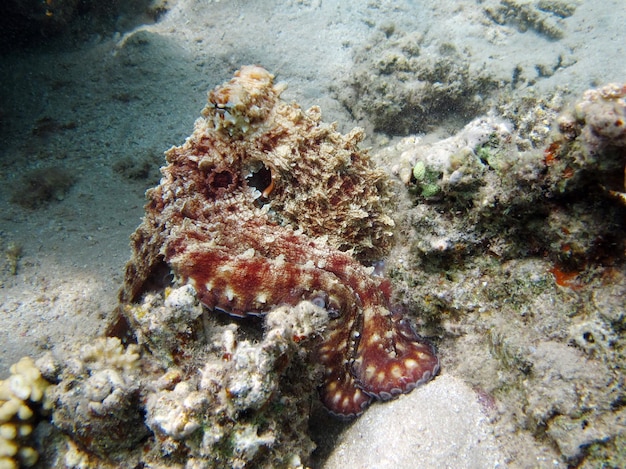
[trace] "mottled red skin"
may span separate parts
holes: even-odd
[[[303,300],[323,301],[331,319],[314,358],[325,367],[324,380],[320,387],[321,400],[332,413],[346,417],[357,416],[375,398],[386,400],[432,378],[440,365],[432,346],[420,338],[398,313],[391,313],[389,282],[375,276],[348,253],[339,250],[323,240],[277,222],[271,211],[272,190],[259,189],[270,200],[262,201],[249,185],[250,174],[263,166],[272,170],[272,184],[279,193],[285,181],[298,178],[291,174],[281,175],[280,165],[275,166],[270,154],[276,147],[288,148],[298,130],[298,145],[312,153],[312,159],[299,160],[298,164],[311,166],[311,173],[334,184],[340,172],[326,174],[314,157],[316,147],[341,144],[341,135],[296,108],[282,109],[282,121],[293,127],[282,127],[271,118],[279,101],[274,89],[268,89],[266,72],[257,68],[244,76],[242,85],[235,80],[210,94],[211,103],[203,113],[208,119],[197,123],[195,132],[183,145],[169,150],[161,184],[149,191],[144,222],[133,236],[135,262],[129,263],[122,301],[133,301],[158,262],[166,262],[180,282],[193,284],[201,302],[209,308],[240,316],[262,314],[280,305],[294,305]],[[245,103],[247,99],[254,103],[254,115],[236,115],[248,107],[229,107],[231,102]],[[357,174],[347,173],[346,180],[349,187],[363,183]],[[231,119],[243,127],[230,125]]]
[[[178,276],[194,285],[202,302],[211,309],[218,309],[239,316],[250,314],[261,314],[278,305],[286,304],[295,305],[300,301],[324,294],[329,309],[339,313],[331,322],[316,357],[326,370],[325,379],[320,391],[322,402],[332,413],[347,417],[359,415],[374,398],[386,400],[398,394],[407,392],[434,376],[438,369],[438,360],[432,347],[417,336],[408,323],[397,313],[390,313],[388,282],[370,275],[366,269],[345,253],[317,245],[304,235],[294,233],[291,229],[274,225],[268,220],[256,219],[242,225],[232,227],[233,232],[241,230],[237,238],[240,249],[255,249],[254,257],[236,258],[230,249],[209,248],[203,243],[198,244],[195,236],[187,234],[167,244],[166,259]],[[401,373],[396,376],[386,375],[384,380],[377,380],[377,375],[369,376],[366,371],[371,365],[379,372],[398,366]],[[308,265],[306,261],[314,261],[324,259],[324,269]],[[404,364],[410,357],[417,363],[415,368],[407,369]],[[266,295],[263,305],[257,299],[260,293]],[[381,336],[379,341],[369,342],[375,335]],[[333,398],[338,394],[346,398],[338,401]],[[269,237],[273,237],[273,243],[262,242]],[[280,263],[274,260],[282,254]],[[227,266],[229,273],[222,271]],[[211,283],[211,289],[204,288]]]

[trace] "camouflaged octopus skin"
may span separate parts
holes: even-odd
[[[387,214],[392,208],[386,175],[373,167],[367,155],[356,147],[364,135],[359,128],[344,136],[331,125],[322,123],[319,108],[314,107],[306,112],[279,99],[284,87],[273,83],[273,76],[260,66],[247,66],[239,70],[231,81],[211,91],[202,117],[196,121],[194,132],[183,145],[168,150],[161,184],[148,192],[145,219],[132,237],[133,257],[127,266],[125,284],[119,298],[125,303],[136,301],[164,267],[172,270],[178,282],[192,284],[204,306],[239,316],[262,314],[281,304],[295,305],[305,298],[325,307],[332,318],[315,355],[326,371],[320,390],[321,401],[334,414],[347,417],[359,415],[374,398],[386,400],[433,378],[440,364],[432,346],[420,338],[389,304],[390,283],[372,275],[373,269],[359,263],[376,261],[388,253],[392,242],[393,221]]]

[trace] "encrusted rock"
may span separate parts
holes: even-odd
[[[50,368],[58,370],[58,375],[52,378],[59,383],[49,389],[48,396],[53,404],[52,421],[54,425],[66,433],[83,448],[94,454],[104,458],[114,458],[116,453],[122,450],[131,448],[147,435],[147,429],[144,424],[139,401],[141,382],[139,378],[139,354],[136,345],[130,345],[125,349],[117,338],[99,338],[92,344],[85,345],[64,364],[58,364]]]

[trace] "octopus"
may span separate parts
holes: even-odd
[[[343,136],[334,125],[322,123],[319,107],[304,110],[279,98],[285,86],[274,82],[274,76],[260,66],[246,66],[237,71],[233,79],[209,92],[208,103],[186,143],[168,150],[160,184],[147,192],[146,214],[142,223],[131,238],[133,256],[126,269],[125,282],[119,297],[123,303],[135,302],[155,281],[158,271],[170,270],[178,283],[193,285],[201,302],[210,310],[223,311],[235,316],[262,315],[279,305],[295,305],[306,299],[327,310],[330,322],[313,354],[325,371],[319,392],[322,403],[333,414],[347,418],[360,415],[373,400],[388,400],[434,378],[440,366],[433,346],[416,333],[408,320],[391,303],[391,285],[387,279],[374,275],[374,263],[388,254],[393,242],[392,196],[386,174],[374,166],[366,153],[357,147],[364,134],[359,128]]]

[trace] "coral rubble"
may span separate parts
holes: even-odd
[[[609,244],[618,242],[621,221],[619,204],[607,203],[610,195],[623,199],[624,184],[625,108],[623,86],[610,85],[600,89],[587,91],[582,100],[570,109],[564,109],[558,94],[551,99],[526,99],[527,103],[516,105],[511,103],[486,116],[474,120],[452,137],[432,143],[424,143],[414,137],[408,137],[384,151],[384,158],[393,162],[395,173],[423,203],[417,206],[420,232],[416,239],[416,247],[422,254],[449,261],[486,249],[492,254],[507,259],[523,257],[541,252],[568,269],[580,269],[586,262],[599,259]],[[592,208],[603,204],[604,215]],[[464,217],[454,217],[455,211],[463,211]]]
[[[38,208],[50,202],[63,200],[72,186],[76,183],[76,179],[70,171],[57,167],[50,167],[48,168],[37,168],[27,173],[20,181],[15,183],[12,196],[11,201],[29,209],[33,209]]]
[[[541,0],[537,2],[533,2],[522,0],[501,0],[499,5],[495,7],[486,7],[484,10],[486,15],[495,22],[502,25],[507,24],[513,24],[521,31],[533,30],[539,34],[541,34],[552,40],[556,40],[561,39],[564,35],[564,28],[563,19],[569,17],[574,13],[576,6],[564,1],[558,0]]]
[[[84,345],[73,358],[63,365],[59,363],[45,368],[56,372],[45,373],[48,379],[59,384],[49,388],[48,397],[53,404],[52,421],[55,426],[71,436],[72,441],[91,453],[100,457],[113,460],[123,460],[124,456],[116,457],[119,453],[132,448],[147,435],[148,431],[143,422],[142,410],[139,404],[139,391],[141,382],[139,378],[139,355],[137,345],[131,344],[125,350],[118,338],[99,338],[92,344]]]
[[[552,143],[554,156],[552,165],[558,165],[563,173],[569,170],[579,173],[579,168],[593,173],[593,180],[609,188],[609,193],[626,203],[626,181],[623,176],[626,163],[623,154],[626,143],[626,84],[609,84],[597,89],[591,89],[584,93],[583,99],[570,110],[561,115],[558,122],[561,136]]]
[[[92,344],[69,350],[61,357],[48,354],[37,361],[50,385],[46,395],[53,406],[51,422],[55,431],[44,437],[45,463],[51,467],[134,467],[141,464],[163,467],[208,467],[225,468],[248,467],[298,467],[308,459],[315,446],[308,435],[307,426],[309,409],[322,369],[310,362],[308,351],[329,320],[325,309],[308,302],[301,302],[295,307],[281,307],[267,314],[265,337],[261,340],[246,339],[235,324],[220,326],[209,318],[196,323],[202,308],[191,286],[187,285],[158,294],[148,294],[140,304],[128,306],[127,314],[137,320],[137,343],[124,347],[118,338],[99,338]],[[192,327],[200,327],[201,332],[194,341],[189,334]]]

